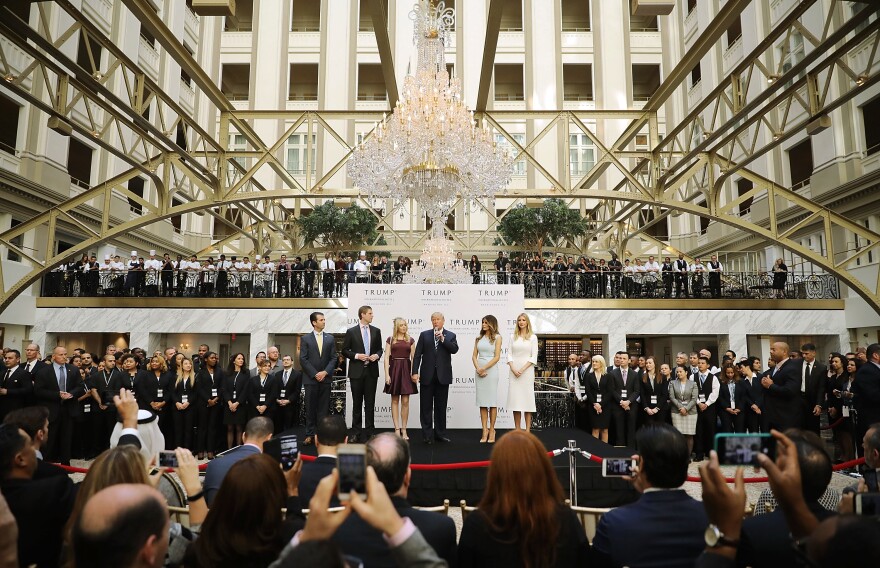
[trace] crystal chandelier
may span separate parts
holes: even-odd
[[[431,237],[427,239],[421,255],[419,259],[404,276],[403,282],[409,284],[468,284],[472,283],[472,277],[467,267],[462,264],[455,264],[456,256],[452,245],[452,241],[445,238],[443,225],[434,225]]]
[[[496,148],[493,131],[485,120],[480,128],[462,99],[460,81],[456,78],[450,79],[445,66],[445,48],[454,20],[454,10],[428,0],[418,0],[409,16],[414,22],[414,38],[417,54],[417,73],[405,77],[402,95],[392,114],[376,125],[371,135],[356,147],[348,164],[348,172],[355,184],[371,201],[393,199],[395,209],[411,198],[422,207],[433,222],[442,225],[459,197],[472,205],[474,200],[492,198],[499,193],[506,192],[512,173],[512,158],[509,153]]]

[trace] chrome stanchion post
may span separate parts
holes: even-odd
[[[568,445],[566,449],[569,454],[569,464],[570,472],[569,470],[570,482],[570,500],[573,507],[578,505],[577,496],[576,463],[576,451],[578,450],[575,440],[568,440]]]

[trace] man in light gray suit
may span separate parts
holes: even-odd
[[[329,409],[332,379],[337,357],[334,336],[323,331],[326,323],[324,314],[320,312],[312,312],[309,317],[314,332],[303,335],[300,344],[300,360],[303,373],[303,385],[305,389],[306,415],[306,437],[302,445],[308,446],[313,444],[317,421],[329,414]]]

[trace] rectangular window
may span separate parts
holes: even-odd
[[[90,36],[87,38],[85,33],[80,31],[77,55],[76,61],[79,66],[91,74],[96,73],[101,67],[101,59],[102,49],[99,43]]]
[[[128,191],[140,198],[143,199],[144,195],[145,180],[139,176],[128,180]],[[131,212],[141,216],[143,212],[143,206],[137,201],[130,198],[127,198]]]
[[[727,30],[726,33],[726,40],[727,48],[729,48],[739,40],[742,36],[742,29],[741,18],[739,15]]]
[[[93,152],[92,148],[81,142],[77,139],[72,137],[69,140],[68,156],[67,165],[69,174],[71,178],[71,182],[81,187],[86,188],[91,187],[91,176]]]
[[[787,72],[800,62],[804,57],[804,39],[800,32],[794,29],[788,37],[788,41],[784,42],[777,46],[777,53],[781,63],[781,73],[783,74]],[[803,71],[795,77],[786,82],[786,86],[790,86],[794,81],[803,77],[804,73]]]
[[[861,107],[863,118],[863,125],[865,140],[866,155],[870,156],[876,153],[880,152],[880,128],[876,128],[880,121],[880,97],[878,97]]]
[[[4,96],[0,95],[0,151],[14,155],[17,147],[17,137],[20,109],[19,105],[12,100]]]
[[[175,233],[180,234],[182,233],[182,215],[172,215],[169,219]],[[175,198],[172,198],[172,208],[177,207],[183,204],[183,202]]]
[[[22,257],[17,253],[10,249],[7,249],[7,259],[11,261],[20,262]],[[20,235],[10,240],[10,243],[20,248],[23,246],[23,235]],[[21,221],[17,220],[13,218],[11,221],[10,230],[21,224]]]
[[[690,84],[691,88],[692,88],[701,82],[701,67],[699,61],[696,66],[692,70],[690,74]]]
[[[802,142],[791,148],[788,152],[791,183],[791,189],[794,190],[804,187],[809,184],[811,176],[813,172],[813,161],[811,143],[811,139],[808,137]]]
[[[499,133],[495,133],[495,143],[497,147],[506,151],[510,152],[512,156],[517,156],[520,152],[519,148],[509,142],[505,136]],[[513,176],[525,176],[526,160],[524,157],[515,161],[512,165]],[[510,133],[510,135],[519,146],[525,146],[525,134],[519,133]]]
[[[753,189],[754,185],[752,181],[744,178],[742,178],[736,181],[737,193],[738,197],[741,197]],[[750,197],[739,204],[739,213],[741,216],[749,213],[753,201],[753,197]]]
[[[316,171],[316,134],[312,134],[310,144],[308,134],[293,134],[288,138],[287,145],[287,171],[293,175],[305,175],[308,167],[313,176]]]
[[[595,147],[592,141],[586,134],[580,133],[575,134],[570,134],[569,153],[570,163],[570,173],[573,178],[579,178],[584,176],[592,169],[595,164]]]
[[[232,152],[241,151],[247,151],[247,146],[245,136],[240,134],[231,134],[228,150]],[[241,177],[240,169],[231,164],[227,164],[227,184],[232,185],[238,181]],[[231,159],[241,165],[245,171],[249,168],[250,158],[242,157],[235,157]]]

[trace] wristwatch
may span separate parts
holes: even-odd
[[[704,533],[704,539],[707,546],[711,548],[722,546],[738,547],[739,543],[738,539],[736,540],[728,538],[723,534],[717,526],[713,524],[709,524]]]

